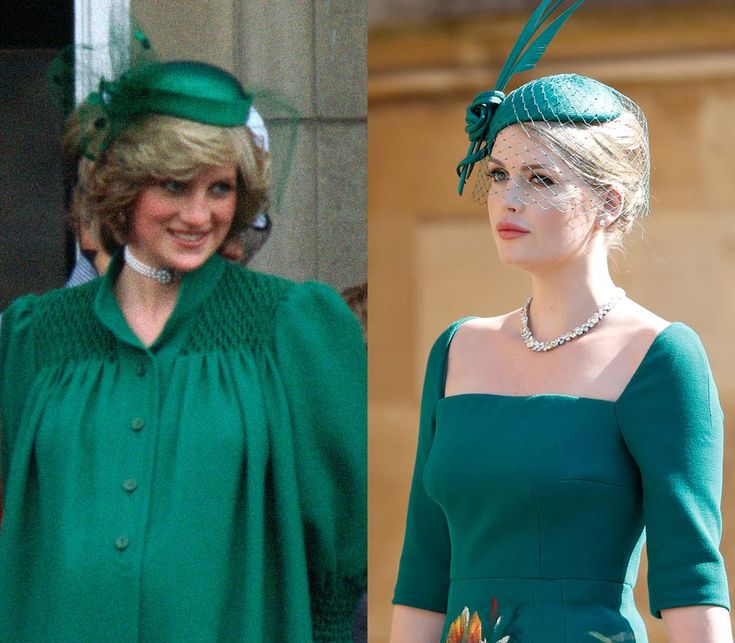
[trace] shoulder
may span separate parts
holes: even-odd
[[[446,327],[433,343],[428,357],[425,378],[425,383],[434,382],[438,384],[438,390],[443,394],[450,366],[470,360],[487,351],[487,343],[499,341],[508,333],[509,321],[515,313],[500,316],[484,318],[472,316],[461,318],[453,322]]]
[[[658,316],[632,301],[628,300],[616,322],[621,331],[647,349],[642,358],[641,369],[644,373],[655,374],[667,374],[672,377],[686,376],[693,367],[701,373],[702,367],[708,372],[708,363],[702,342],[694,330],[682,322],[670,322]]]
[[[492,354],[496,355],[502,353],[504,347],[518,338],[519,311],[513,311],[507,314],[491,317],[467,317],[454,322],[440,337],[437,343],[441,343],[441,350],[445,353],[447,361],[453,364],[473,362],[482,356]]]
[[[632,300],[626,298],[617,305],[614,315],[610,315],[606,320],[606,325],[613,330],[627,335],[631,338],[638,337],[643,340],[647,339],[651,342],[672,323]]]
[[[322,308],[327,310],[334,309],[341,311],[349,311],[347,305],[337,291],[329,285],[321,282],[313,281],[307,281],[300,283],[291,283],[286,293],[284,292],[282,308],[289,309],[298,309],[304,306],[314,308]]]
[[[32,294],[26,295],[14,301],[3,314],[2,321],[2,330],[4,335],[24,331],[51,332],[61,322],[74,323],[75,319],[84,319],[89,315],[97,288],[97,280],[76,287],[56,289],[40,295]]]
[[[704,414],[709,417],[721,416],[716,387],[704,347],[697,333],[688,326],[680,322],[675,322],[668,325],[655,336],[628,386],[618,400],[617,408],[619,415],[627,412],[651,414],[665,411],[666,414],[676,413],[681,417]]]
[[[298,284],[294,282],[281,277],[244,268],[228,261],[224,273],[217,290],[218,296],[237,301],[256,302],[261,306],[270,304],[274,306],[288,295],[289,291]]]
[[[435,341],[432,352],[450,352],[454,355],[465,352],[471,352],[481,344],[500,340],[509,333],[509,329],[518,311],[514,311],[503,315],[492,317],[481,317],[469,316],[458,319],[445,328]]]
[[[645,373],[652,379],[665,377],[672,384],[678,382],[687,386],[704,381],[711,377],[709,364],[703,343],[695,331],[685,324],[680,322],[674,322],[661,331],[654,340],[645,359]]]
[[[324,361],[339,359],[343,356],[364,355],[366,351],[364,337],[358,319],[337,291],[331,286],[322,282],[308,281],[292,284],[281,299],[277,308],[275,321],[277,346],[285,351],[292,351],[294,355],[303,352]]]
[[[2,314],[0,321],[0,358],[3,366],[13,359],[12,355],[16,351],[19,344],[32,347],[33,343],[33,330],[36,308],[39,296],[31,294],[16,299]]]
[[[646,389],[660,388],[664,383],[670,392],[677,382],[687,386],[704,375],[704,384],[710,375],[709,366],[703,344],[695,331],[684,323],[667,321],[628,299],[619,316],[614,319],[615,327],[612,332],[618,332],[625,340],[621,343],[636,346],[639,357],[639,367],[632,377],[628,389],[634,392]]]
[[[19,319],[25,319],[32,315],[40,296],[33,294],[29,294],[18,298],[11,303],[2,313],[2,328],[4,333],[7,333],[10,328],[11,323]]]
[[[109,355],[107,342],[92,310],[92,304],[96,290],[96,281],[79,287],[55,290],[41,295],[27,295],[15,301],[3,314],[0,330],[0,364],[4,378],[11,382],[29,382],[38,370],[47,365],[81,358],[94,354]]]
[[[271,310],[274,314],[303,306],[316,306],[335,307],[339,309],[346,308],[343,299],[331,286],[317,281],[295,282],[285,278],[244,268],[229,262],[219,287],[219,296],[257,305],[259,309]]]
[[[36,304],[38,311],[44,315],[55,314],[78,314],[81,312],[86,313],[93,304],[101,279],[96,279],[74,287],[66,287],[50,291],[38,297]]]
[[[361,327],[356,317],[332,286],[313,281],[290,285],[276,309],[274,337],[275,357],[282,375],[289,383],[289,390],[303,392],[305,403],[310,409],[331,408],[333,403],[324,401],[334,396],[347,396],[351,398],[347,406],[352,407],[366,396],[366,349]],[[323,407],[313,406],[316,399],[324,402]],[[345,404],[334,398],[333,405]]]
[[[277,326],[286,330],[290,329],[299,334],[333,334],[335,341],[340,341],[340,335],[346,332],[351,336],[356,333],[362,342],[362,334],[357,318],[337,291],[328,284],[315,281],[309,281],[301,283],[292,283],[283,293],[276,312],[276,320]]]
[[[511,327],[515,328],[514,321],[518,316],[518,311],[513,311],[506,314],[492,317],[469,317],[456,321],[450,328],[454,329],[451,340],[452,350],[467,347],[474,347],[477,343],[498,340],[502,340],[504,336],[510,334]]]
[[[280,345],[293,347],[298,345],[312,352],[326,351],[332,353],[340,353],[364,352],[364,341],[362,331],[357,318],[334,288],[324,283],[313,281],[300,283],[292,283],[284,290],[275,312],[276,340]]]
[[[101,282],[100,278],[78,286],[54,290],[37,297],[34,303],[31,324],[32,337],[37,353],[39,366],[91,358],[111,359],[114,352],[114,340],[111,332],[102,325],[95,311],[95,302]]]

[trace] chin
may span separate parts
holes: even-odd
[[[194,271],[202,266],[212,257],[216,250],[212,250],[206,253],[187,255],[183,256],[179,255],[172,257],[169,262],[164,265],[176,271],[184,273]]]
[[[498,252],[498,257],[501,263],[507,266],[529,272],[534,272],[542,270],[548,265],[548,262],[544,261],[537,257],[531,257],[517,253],[512,253],[508,252],[502,253]]]
[[[179,272],[185,273],[194,271],[203,266],[212,255],[206,255],[208,257],[199,259],[186,261],[180,261],[174,262],[170,267]]]
[[[501,263],[508,266],[521,268],[529,263],[529,257],[523,255],[522,253],[514,252],[508,249],[498,249],[498,257]]]

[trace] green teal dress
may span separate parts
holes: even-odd
[[[130,330],[114,296],[113,283],[122,266],[116,257],[107,276],[83,286],[20,299],[4,313],[0,338],[0,403],[2,442],[3,521],[0,531],[0,642],[163,642],[350,641],[353,606],[365,585],[366,429],[364,342],[357,321],[335,292],[318,283],[297,284],[237,267],[215,255],[201,268],[184,276],[174,311],[157,341],[147,349]]]
[[[480,616],[488,642],[496,614],[512,643],[581,643],[599,641],[647,641],[644,625],[632,599],[645,528],[648,543],[650,607],[655,616],[664,608],[701,604],[729,606],[725,569],[719,552],[723,417],[705,353],[696,333],[681,323],[674,323],[658,335],[620,398],[614,402],[563,395],[512,396],[485,394],[443,395],[448,346],[460,320],[443,333],[434,346],[428,364],[422,402],[419,441],[403,551],[393,603],[446,613],[443,641],[450,623],[466,608]]]

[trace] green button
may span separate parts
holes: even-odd
[[[121,535],[116,538],[115,543],[116,548],[121,551],[125,549],[129,546],[129,539],[126,535]]]
[[[144,421],[140,418],[136,418],[132,421],[131,426],[132,430],[136,431],[140,431],[143,427],[144,425]]]
[[[132,492],[136,490],[137,488],[137,482],[133,479],[128,479],[123,482],[122,488],[127,492]]]
[[[147,370],[147,366],[145,362],[141,362],[137,365],[136,370],[136,372],[138,376],[144,376]]]

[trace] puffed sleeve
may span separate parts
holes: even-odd
[[[277,312],[276,353],[286,383],[288,400],[294,423],[294,446],[307,549],[314,641],[350,641],[354,606],[366,585],[367,532],[366,528],[367,484],[366,352],[361,330],[355,317],[336,292],[323,284],[310,282],[292,287]]]
[[[685,325],[677,323],[664,330],[654,342],[642,366],[616,404],[616,412],[624,440],[640,471],[649,565],[648,580],[651,613],[660,618],[661,609],[702,604],[729,607],[726,573],[718,547],[721,535],[720,502],[722,487],[723,449],[723,414],[704,349],[697,335]]]
[[[437,503],[428,496],[423,481],[424,466],[431,450],[435,432],[435,415],[437,403],[444,393],[448,349],[455,331],[466,319],[454,323],[441,334],[432,347],[427,364],[422,395],[417,450],[409,500],[405,534],[393,603],[444,613],[447,607],[451,551],[449,533],[445,515]]]
[[[4,495],[14,445],[16,440],[16,432],[29,389],[36,369],[36,365],[32,326],[34,317],[33,313],[37,297],[33,294],[17,300],[3,313],[0,328],[0,482]],[[0,503],[0,517],[2,508]]]

